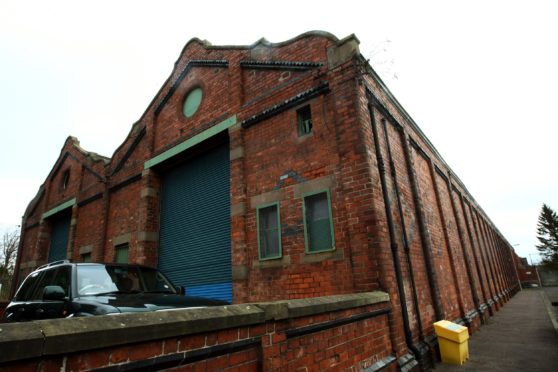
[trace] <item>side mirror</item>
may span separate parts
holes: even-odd
[[[179,294],[182,295],[186,295],[186,288],[184,286],[180,286],[179,289]]]
[[[58,301],[63,300],[67,296],[66,295],[62,287],[58,286],[46,286],[43,291],[43,300]]]

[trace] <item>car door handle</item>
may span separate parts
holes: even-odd
[[[36,314],[40,314],[44,313],[44,310],[42,309],[37,309],[36,312]]]

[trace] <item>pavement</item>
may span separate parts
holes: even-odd
[[[456,371],[527,371],[531,372],[546,371],[558,372],[558,324],[556,320],[558,316],[558,306],[552,306],[553,301],[558,305],[558,287],[524,289],[518,293],[509,301],[474,334],[469,339],[469,358],[462,366],[438,363],[435,368],[435,372]]]

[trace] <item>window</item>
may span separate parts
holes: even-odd
[[[113,260],[117,263],[128,263],[128,252],[129,250],[128,243],[124,243],[126,244],[121,244],[116,246],[115,249],[115,260]]]
[[[333,228],[331,212],[330,198],[328,190],[316,193],[308,194],[303,197],[304,226],[306,249],[307,253],[312,253],[331,250],[335,249],[334,242]]]
[[[81,262],[88,263],[92,262],[92,257],[91,253],[83,253],[85,254],[81,254]]]
[[[282,254],[281,249],[281,241],[279,209],[279,206],[276,202],[275,204],[263,206],[257,208],[257,222],[258,240],[259,256],[260,260],[280,258]]]
[[[310,104],[297,110],[298,126],[298,132],[299,136],[303,136],[312,133],[312,122]]]
[[[44,288],[47,286],[51,285],[52,281],[53,281],[56,269],[50,269],[44,271],[39,280],[39,282],[31,298],[31,300],[39,301],[42,300],[43,296]]]
[[[31,275],[25,280],[20,288],[17,293],[14,300],[17,301],[28,301],[31,297],[38,280],[41,273],[40,272],[36,272]]]
[[[183,106],[183,115],[187,118],[191,117],[195,114],[199,107],[201,103],[203,96],[203,92],[201,88],[195,88],[188,93],[184,101]]]
[[[63,289],[66,296],[68,296],[68,294],[70,290],[70,286],[71,268],[68,266],[63,266],[58,269],[55,277],[51,285],[58,286],[59,286]]]
[[[63,174],[61,186],[63,190],[66,190],[69,184],[70,175],[70,171],[68,170],[66,170]]]

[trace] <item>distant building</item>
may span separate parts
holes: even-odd
[[[527,258],[518,257],[516,261],[516,266],[518,274],[519,279],[523,287],[539,286],[541,283],[538,270],[536,266],[528,264]]]
[[[411,361],[426,353],[433,336],[432,322],[445,318],[475,327],[519,289],[512,248],[360,53],[358,39],[353,35],[341,40],[326,32],[310,32],[279,44],[261,40],[250,46],[215,46],[195,38],[187,43],[171,74],[111,159],[83,150],[76,138],[69,137],[45,182],[25,212],[22,230],[22,247],[17,268],[20,282],[34,267],[53,260],[133,262],[157,266],[189,294],[227,299],[236,303],[341,294],[381,289],[391,294],[390,334],[385,339],[385,350],[394,350],[401,361]]]

